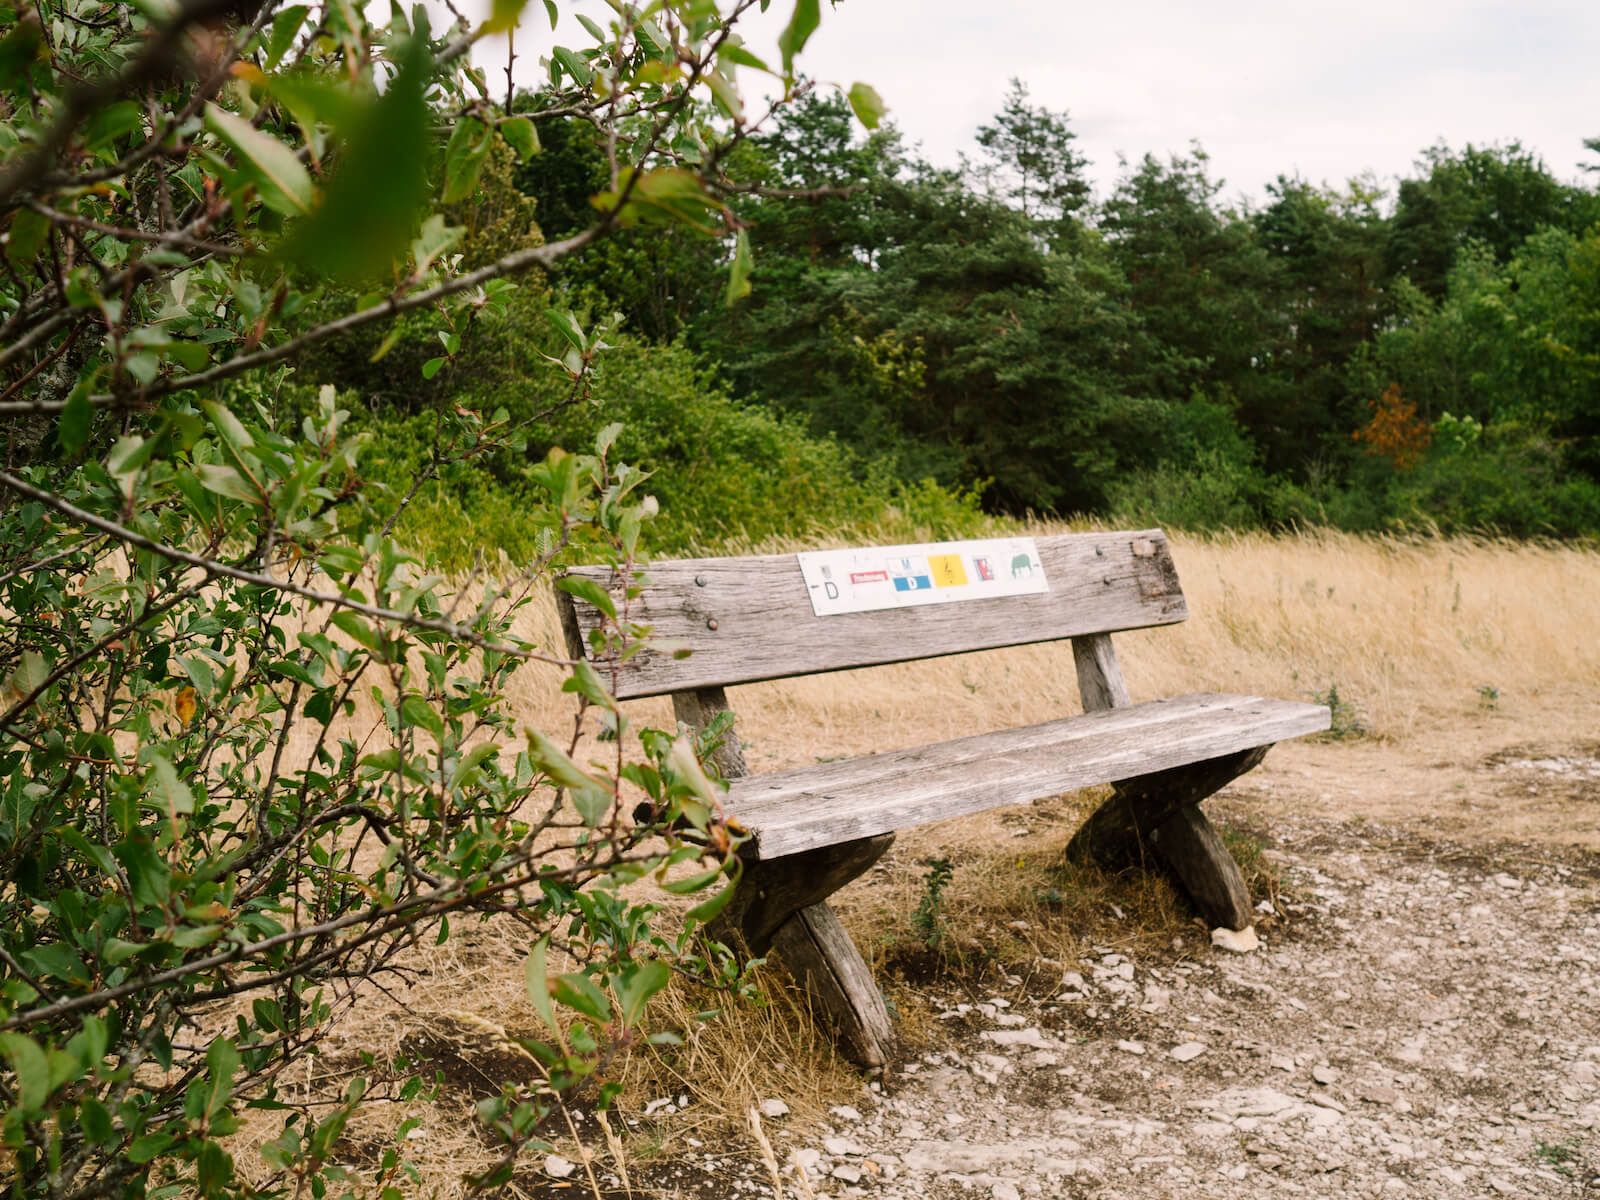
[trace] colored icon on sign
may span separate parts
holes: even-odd
[[[930,569],[935,586],[942,587],[949,587],[965,585],[969,582],[960,554],[932,555],[928,560]]]
[[[978,556],[973,559],[973,565],[980,581],[986,582],[994,580],[995,576],[993,565],[988,557]]]
[[[885,583],[889,581],[888,571],[878,570],[871,571],[851,572],[850,578],[852,585],[860,585],[881,582]]]

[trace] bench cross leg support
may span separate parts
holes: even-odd
[[[1248,891],[1238,867],[1218,833],[1198,807],[1201,801],[1260,763],[1269,747],[1262,747],[1113,784],[1113,794],[1077,832],[1066,851],[1072,861],[1092,862],[1114,870],[1155,860],[1165,866],[1210,925],[1240,930],[1253,923]]]
[[[818,1010],[833,1027],[846,1054],[863,1067],[880,1068],[887,1063],[894,1039],[890,1017],[869,968],[825,898],[864,872],[884,854],[895,839],[890,833],[775,859],[748,861],[739,889],[712,932],[723,939],[735,930],[754,954],[764,954],[773,949],[811,997]]]
[[[872,866],[891,846],[894,834],[885,834],[770,860],[748,859],[738,891],[707,932],[722,941],[742,940],[754,955],[776,951],[833,1028],[848,1057],[865,1068],[876,1069],[886,1066],[894,1043],[892,1024],[882,996],[866,963],[826,899]],[[725,688],[709,687],[673,693],[675,717],[697,732],[729,707]],[[729,731],[712,760],[726,779],[747,775],[747,766],[737,732]]]

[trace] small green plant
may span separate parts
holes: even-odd
[[[1341,697],[1336,684],[1331,683],[1327,691],[1312,694],[1313,702],[1330,708],[1331,722],[1329,730],[1321,736],[1326,740],[1350,740],[1368,735],[1369,728],[1354,704]]]
[[[1578,1138],[1570,1137],[1560,1142],[1550,1143],[1540,1140],[1536,1141],[1532,1155],[1533,1159],[1541,1165],[1546,1166],[1565,1176],[1572,1176],[1580,1160]]]
[[[1492,684],[1482,684],[1476,690],[1480,705],[1484,710],[1495,710],[1501,697],[1500,689]]]
[[[929,950],[938,950],[946,936],[942,910],[943,892],[953,876],[953,863],[947,858],[937,858],[926,862],[928,870],[924,877],[922,896],[911,918],[913,927],[922,941]]]

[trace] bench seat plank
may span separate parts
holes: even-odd
[[[1242,695],[1194,694],[914,748],[734,780],[726,802],[728,811],[754,833],[757,854],[767,859],[1107,783],[1208,760],[1329,728],[1330,712],[1325,706]]]

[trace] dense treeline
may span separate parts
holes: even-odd
[[[586,323],[621,314],[608,339],[618,347],[589,404],[563,407],[557,394],[531,396],[526,362],[547,330],[532,304],[445,358],[433,399],[521,413],[561,410],[536,424],[533,449],[621,419],[629,452],[653,466],[671,517],[659,529],[668,543],[791,532],[894,512],[937,531],[975,523],[979,512],[1089,514],[1198,527],[1326,523],[1357,530],[1409,527],[1586,537],[1600,529],[1600,192],[1558,179],[1521,145],[1429,149],[1391,195],[1367,178],[1337,189],[1281,176],[1258,205],[1228,204],[1201,148],[1129,164],[1111,195],[1095,200],[1067,116],[1034,106],[1017,83],[958,171],[929,166],[888,126],[864,137],[845,100],[818,92],[736,151],[756,188],[736,207],[754,256],[753,290],[743,299],[726,296],[730,244],[683,227],[639,227],[548,282],[547,302],[574,309]],[[553,240],[581,226],[607,181],[603,150],[581,124],[541,121],[542,153],[496,172],[462,215],[490,251],[533,228]],[[407,378],[403,412],[425,411],[406,372],[343,353],[320,373],[382,397],[386,378]],[[515,464],[455,482],[453,493],[514,504]]]

